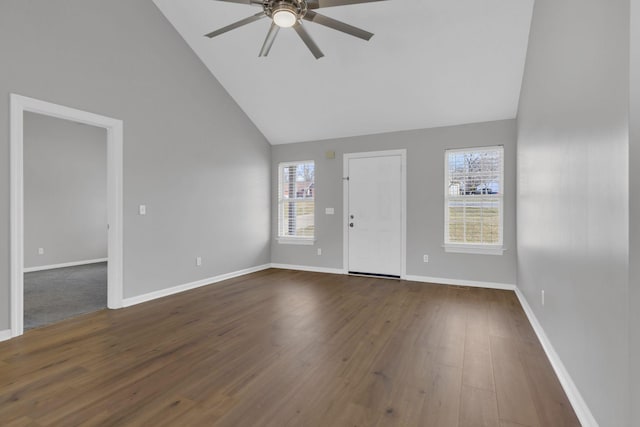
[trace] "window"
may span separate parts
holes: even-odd
[[[445,150],[445,251],[452,252],[502,254],[503,236],[503,179],[504,163],[502,146],[449,150]]]
[[[315,173],[315,166],[313,161],[303,161],[301,162],[280,163],[279,168],[278,213],[278,239],[280,243],[312,244],[314,240],[315,222],[314,215],[315,205],[314,201],[315,193],[314,185]]]

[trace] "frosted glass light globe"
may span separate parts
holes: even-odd
[[[287,28],[291,27],[295,24],[297,20],[297,16],[291,11],[286,9],[281,9],[283,10],[278,10],[274,13],[272,17],[275,24],[282,28]]]

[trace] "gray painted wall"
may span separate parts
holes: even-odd
[[[640,420],[640,367],[637,362],[640,358],[640,0],[631,0],[631,85],[630,96],[631,100],[630,129],[630,283],[630,329],[631,393],[632,420]]]
[[[106,132],[103,128],[81,125],[68,121],[26,112],[24,121],[24,267],[32,267],[103,258],[107,258],[107,225]],[[44,248],[44,255],[38,255],[38,248]]]
[[[343,265],[343,154],[347,153],[407,148],[407,274],[439,278],[458,279],[514,284],[516,279],[515,184],[516,143],[515,120],[363,136],[321,141],[272,146],[272,192],[274,200],[277,196],[278,164],[285,161],[314,160],[316,165],[316,245],[310,246],[281,244],[272,239],[272,262],[279,263],[341,269]],[[490,145],[505,145],[504,243],[507,250],[503,256],[445,253],[443,248],[444,224],[444,149]],[[272,228],[274,236],[277,232],[277,203],[272,208]],[[332,160],[325,159],[325,151],[335,151],[337,157]],[[335,215],[325,215],[326,207],[335,208]],[[429,263],[423,263],[423,254],[429,254]],[[322,248],[322,256],[317,255],[317,248]]]
[[[0,330],[9,328],[9,93],[16,93],[124,120],[124,288],[126,298],[270,262],[270,147],[265,139],[150,1],[111,0],[3,0],[0,4],[0,130],[0,222]],[[147,216],[137,216],[137,204],[147,204]],[[195,267],[195,258],[203,256],[203,267]]]
[[[629,426],[628,379],[628,261],[629,177],[628,172],[629,0],[537,0],[535,4],[518,121],[518,284],[598,422],[603,426]],[[542,307],[540,293],[545,289],[546,305]]]

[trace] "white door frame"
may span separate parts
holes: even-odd
[[[23,154],[24,139],[24,112],[30,112],[107,129],[107,201],[108,211],[107,216],[108,224],[108,308],[122,308],[123,290],[122,272],[123,266],[123,121],[15,94],[10,94],[10,235],[11,240],[10,251],[11,255],[10,268],[10,320],[12,337],[22,335],[24,330],[24,285],[23,281],[24,267],[24,162]]]
[[[356,158],[383,157],[399,156],[401,160],[401,253],[401,279],[406,279],[406,244],[407,202],[407,182],[406,149],[400,149],[396,150],[392,150],[352,153],[345,153],[343,157],[343,255],[343,273],[348,275],[349,267],[349,229],[348,225],[349,187],[348,183],[349,169],[349,160]]]

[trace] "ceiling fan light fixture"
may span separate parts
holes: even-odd
[[[367,41],[375,34],[315,12],[315,9],[327,7],[352,5],[352,4],[376,2],[382,0],[218,0],[223,2],[242,3],[257,6],[261,8],[260,12],[206,34],[209,39],[264,18],[271,18],[271,24],[258,56],[263,57],[267,56],[272,46],[280,28],[292,28],[317,60],[325,55],[315,43],[303,24],[303,20],[324,26]]]
[[[274,23],[278,26],[282,28],[287,28],[291,27],[296,23],[297,19],[297,15],[292,8],[286,7],[282,7],[273,12],[272,17]]]

